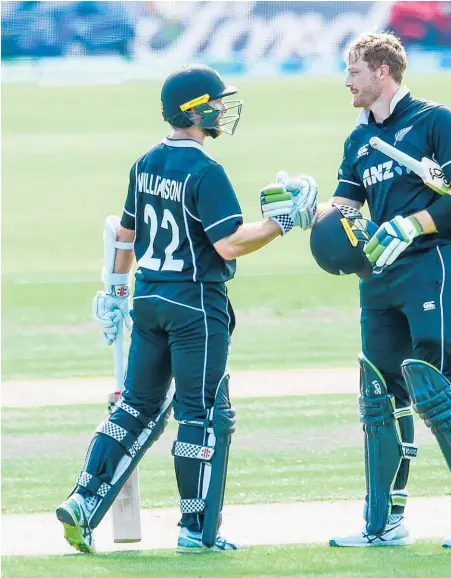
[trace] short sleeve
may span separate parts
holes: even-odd
[[[334,193],[334,196],[344,197],[364,204],[366,197],[366,192],[356,172],[349,159],[349,138],[345,141],[343,159],[338,172],[338,184]]]
[[[131,230],[135,230],[136,196],[136,177],[137,163],[134,164],[130,172],[128,191],[125,203],[121,220],[121,226],[127,229]]]
[[[432,131],[431,135],[432,141],[432,148],[434,152],[434,159],[442,168],[447,179],[451,182],[451,110],[445,106],[441,106],[436,109],[434,121],[432,127]]]
[[[203,227],[212,245],[219,240],[234,233],[243,221],[242,212],[233,187],[226,173],[221,165],[215,164],[211,164],[200,178],[197,188],[196,205],[197,212]]]

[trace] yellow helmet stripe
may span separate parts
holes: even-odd
[[[191,108],[192,108],[198,105],[207,103],[210,99],[210,95],[209,94],[205,94],[180,105],[180,110],[184,112]]]
[[[345,218],[340,219],[340,220],[344,230],[352,246],[355,247],[358,245],[358,240],[351,228],[350,224],[346,218]]]

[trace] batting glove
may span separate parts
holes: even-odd
[[[364,249],[365,254],[372,264],[378,267],[384,267],[393,263],[399,256],[412,242],[417,237],[424,233],[422,226],[415,217],[411,216],[406,217],[396,216],[391,220],[382,224],[370,240]]]
[[[128,286],[113,287],[116,294],[111,294],[99,290],[93,300],[93,318],[100,328],[108,345],[110,345],[115,341],[117,334],[119,325],[124,320],[127,329],[131,330],[132,326],[132,320],[130,314],[130,307],[128,297]]]
[[[295,225],[305,230],[310,228],[315,224],[317,219],[318,197],[318,186],[315,180],[311,177],[307,175],[300,175],[300,176],[288,179],[285,184],[286,190],[293,195],[294,207],[292,214]]]
[[[291,193],[287,192],[283,183],[279,182],[269,184],[260,191],[260,204],[263,217],[274,220],[280,226],[283,236],[294,227],[294,222],[291,214],[294,208],[293,197]]]

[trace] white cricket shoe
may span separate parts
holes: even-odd
[[[64,536],[70,545],[80,552],[89,553],[95,552],[93,533],[88,521],[89,511],[86,506],[84,498],[80,494],[74,493],[56,509],[56,515],[58,520],[63,524],[64,530]]]
[[[451,536],[443,541],[442,546],[445,548],[450,548],[451,550]]]
[[[181,528],[176,551],[179,553],[200,553],[212,551],[216,552],[223,551],[231,551],[247,549],[247,545],[232,543],[225,538],[218,534],[215,543],[211,548],[207,548],[202,542],[202,536],[201,532],[194,532],[189,530],[188,528],[183,527]]]
[[[329,545],[333,547],[365,547],[388,546],[402,546],[412,544],[413,540],[408,530],[405,525],[403,516],[398,514],[390,515],[384,531],[379,534],[375,535],[368,534],[365,530],[353,535],[335,537],[329,540]]]

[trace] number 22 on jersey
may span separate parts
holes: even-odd
[[[179,228],[175,219],[170,210],[164,209],[163,216],[160,226],[165,229],[171,228],[172,236],[171,240],[164,250],[165,256],[163,263],[161,259],[153,256],[155,239],[158,233],[159,227],[158,218],[155,210],[151,204],[146,204],[144,210],[144,222],[149,225],[149,246],[144,254],[138,262],[138,265],[151,270],[158,271],[174,271],[178,272],[182,271],[184,264],[183,259],[174,259],[173,255],[179,245],[180,239]]]

